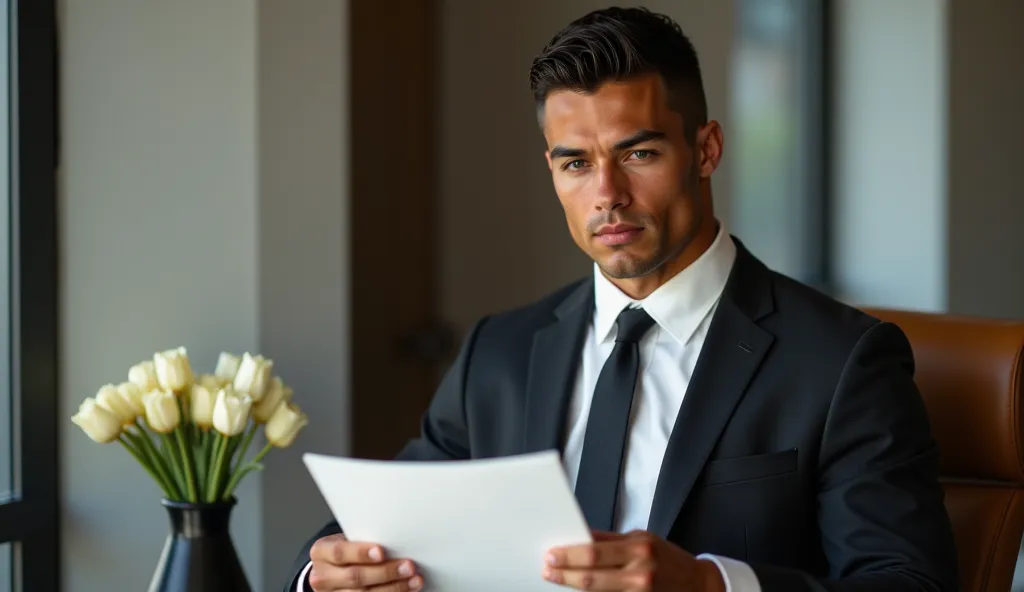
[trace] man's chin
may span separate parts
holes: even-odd
[[[596,262],[606,276],[612,279],[630,279],[642,277],[655,271],[660,266],[657,260],[653,258],[642,258],[622,253],[617,253]]]

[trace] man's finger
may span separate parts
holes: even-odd
[[[344,536],[339,534],[322,538],[316,541],[310,550],[310,559],[314,562],[321,562],[339,566],[357,564],[378,563],[384,560],[384,553],[380,546],[372,543],[349,542]]]
[[[370,592],[414,592],[422,589],[424,582],[422,576],[417,575],[409,579],[381,586],[376,586],[366,589]],[[351,592],[359,592],[355,590]]]
[[[621,567],[638,560],[645,560],[651,558],[653,550],[651,544],[645,539],[616,539],[609,541],[602,541],[589,544],[564,547],[551,550],[546,559],[548,565],[561,568],[606,568]]]
[[[580,590],[610,591],[635,590],[651,590],[652,574],[649,570],[584,569],[562,569],[549,567],[544,570],[543,575],[545,579],[554,583]]]
[[[409,560],[395,560],[375,565],[351,565],[342,567],[315,562],[310,576],[310,583],[315,590],[349,590],[354,589],[361,590],[372,589],[376,586],[392,584],[407,580],[416,574],[414,565]]]

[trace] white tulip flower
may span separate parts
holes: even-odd
[[[217,378],[222,379],[229,382],[233,380],[238,372],[241,360],[238,356],[225,352],[221,352],[218,359],[215,369],[214,374]]]
[[[170,390],[157,390],[149,393],[143,397],[147,423],[156,433],[167,434],[173,432],[181,422],[181,414],[176,396]]]
[[[273,361],[265,358],[261,355],[253,356],[246,352],[241,359],[238,370],[234,378],[233,385],[235,392],[248,395],[255,403],[262,399],[270,385],[272,377]]]
[[[178,348],[154,354],[154,362],[157,378],[161,388],[165,390],[179,392],[190,386],[193,380],[193,376],[186,350],[183,346]]]
[[[116,416],[123,426],[135,423],[136,419],[144,412],[144,408],[140,400],[133,398],[132,393],[126,389],[125,391],[112,384],[107,384],[100,388],[95,397],[96,403]]]
[[[154,362],[151,360],[141,362],[131,367],[128,374],[129,381],[137,386],[143,394],[148,393],[155,389],[159,388]]]
[[[234,436],[240,434],[246,427],[253,401],[247,394],[237,392],[231,387],[225,387],[218,392],[213,412],[213,425],[216,430],[225,436]]]
[[[289,387],[285,386],[280,378],[274,377],[272,380],[269,388],[262,399],[253,405],[252,414],[255,422],[261,424],[265,424],[273,415],[279,406],[290,401],[293,395],[293,390]]]
[[[204,428],[209,428],[213,426],[213,416],[217,393],[217,389],[212,389],[205,385],[196,383],[192,385],[190,399],[191,419],[197,425]]]
[[[195,383],[203,386],[210,390],[215,395],[223,387],[231,384],[231,380],[220,378],[212,374],[201,374],[195,378]]]
[[[117,389],[125,399],[130,401],[137,413],[137,417],[144,414],[144,409],[143,396],[145,392],[133,382],[127,381],[119,384]]]
[[[279,406],[267,423],[265,429],[267,441],[274,446],[280,448],[286,448],[293,443],[299,431],[308,424],[308,417],[295,405],[290,402]]]
[[[99,443],[108,443],[117,440],[122,432],[122,424],[117,415],[99,404],[94,398],[87,398],[81,403],[78,413],[70,419],[83,430],[89,438]]]

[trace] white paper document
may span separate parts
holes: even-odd
[[[426,583],[426,589],[441,592],[520,592],[565,590],[541,578],[545,554],[550,547],[591,542],[591,535],[555,450],[505,458],[464,461],[426,462],[375,461],[306,454],[302,457],[334,516],[350,540],[379,543],[391,558],[408,558],[415,562]]]

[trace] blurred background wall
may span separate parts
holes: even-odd
[[[257,590],[278,590],[302,542],[329,516],[300,461],[302,451],[383,456],[408,436],[454,341],[480,315],[526,302],[590,271],[570,240],[544,162],[527,79],[531,57],[566,22],[606,3],[589,0],[503,2],[468,0],[245,0],[201,1],[63,0],[60,13],[62,415],[70,416],[81,399],[153,349],[186,344],[197,363],[212,366],[220,349],[258,350],[274,358],[313,421],[292,449],[272,455],[266,470],[244,486],[233,524],[240,553]],[[646,5],[677,19],[699,49],[711,113],[726,129],[725,161],[715,177],[716,210],[727,226],[771,265],[851,303],[1024,318],[1024,170],[1018,138],[1024,137],[1024,79],[1018,75],[1024,53],[1024,5],[1017,0],[653,0]],[[144,589],[168,529],[156,490],[124,455],[97,450],[69,421],[62,424],[63,578],[67,592]]]
[[[339,2],[166,1],[70,0],[61,6],[61,160],[62,416],[69,417],[102,384],[126,375],[129,363],[158,350],[185,344],[196,368],[209,373],[220,350],[262,352],[275,360],[275,370],[293,384],[305,412],[315,419],[303,437],[305,448],[345,454],[348,444],[348,224],[346,4]],[[62,422],[63,591],[145,590],[169,527],[155,486],[122,450],[97,448],[70,421]],[[264,472],[244,482],[232,521],[234,540],[255,590],[276,590],[300,543],[322,525],[327,511],[301,462],[301,447],[271,453]]]
[[[69,418],[100,385],[127,379],[128,366],[157,351],[186,344],[191,358],[207,366],[221,350],[255,350],[259,345],[257,184],[256,6],[241,0],[213,3],[199,1],[142,3],[104,0],[64,2],[60,23],[61,73],[60,217],[62,417]],[[71,591],[143,590],[160,554],[168,524],[158,490],[133,459],[113,445],[98,448],[68,421],[61,421],[63,589]],[[262,486],[256,481],[243,485],[233,527],[248,573],[260,575]]]

